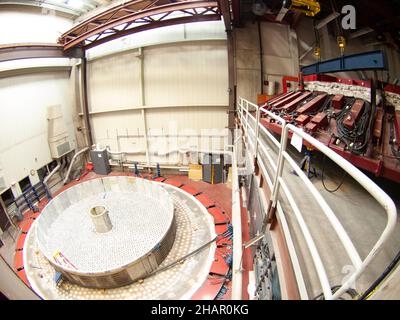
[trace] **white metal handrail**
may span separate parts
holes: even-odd
[[[238,103],[240,119],[246,135],[250,138],[249,143],[254,147],[254,155],[259,157],[258,146],[266,156],[268,151],[259,136],[260,128],[279,149],[277,165],[270,156],[266,157],[272,167],[274,175],[271,198],[272,204],[276,208],[278,201],[280,187],[287,198],[297,220],[304,237],[324,293],[326,299],[336,299],[345,293],[358,278],[382,248],[394,230],[397,216],[396,208],[391,198],[385,193],[371,180],[353,165],[317,140],[295,126],[287,124],[285,120],[267,110],[240,98]],[[351,176],[377,200],[386,211],[388,219],[386,227],[379,239],[366,258],[362,261],[350,238],[340,222],[326,201],[286,150],[289,130],[298,135],[328,157],[337,164]],[[292,194],[283,178],[283,166],[287,161],[301,179],[311,194],[320,206],[323,212],[338,236],[354,266],[356,270],[343,285],[333,295],[326,271],[307,225],[294,199]],[[282,132],[280,144],[260,122],[260,115],[261,111],[282,125]],[[262,159],[259,163],[263,173],[270,179]],[[256,130],[249,128],[249,117],[256,122]],[[249,105],[257,110],[256,118],[249,113]]]
[[[283,119],[263,108],[258,108],[258,106],[249,102],[244,103],[243,99],[239,99],[239,114],[243,129],[246,132],[248,118],[244,116],[245,112],[247,114],[249,106],[253,107],[257,112],[257,117],[256,138],[256,149],[254,152],[259,167],[271,191],[275,189],[274,194],[278,191],[273,187],[277,187],[277,175],[279,163],[282,163],[282,156],[279,151],[277,162],[273,160],[270,154],[269,149],[263,140],[259,138],[259,133],[263,132],[269,142],[270,142],[279,150],[281,149],[281,145],[283,141],[283,134],[279,142],[260,122],[261,112],[269,116],[279,123],[286,125],[286,123]],[[283,227],[286,240],[295,275],[295,277],[299,290],[300,296],[304,299],[308,299],[308,293],[307,293],[303,275],[301,273],[300,263],[297,256],[292,238],[290,234],[286,219],[283,215],[281,208],[277,202],[277,214]],[[272,175],[269,174],[267,170],[267,165],[264,163],[264,159],[267,159],[272,170]],[[282,186],[287,186],[283,182]],[[244,110],[244,106],[246,106],[246,110]],[[250,113],[250,119],[252,116]]]
[[[263,132],[267,137],[277,148],[279,151],[283,140],[283,135],[280,142],[260,123],[261,111],[277,121],[277,122],[281,122],[285,125],[286,123],[283,119],[268,111],[262,108],[261,109],[256,105],[241,98],[239,100],[239,112],[240,118],[244,132],[250,139],[246,139],[248,147],[252,152],[254,156],[258,159],[258,163],[261,170],[262,171],[271,190],[277,185],[275,177],[278,170],[279,158],[276,162],[271,157],[265,144],[262,139],[259,138],[259,133]],[[273,171],[273,176],[270,176],[267,171],[267,168],[263,160],[264,156],[267,159]],[[249,120],[250,119],[254,120],[257,125],[255,134],[248,124]],[[249,112],[249,107],[253,108],[257,113],[256,118]],[[259,148],[262,153],[259,152]],[[276,193],[276,191],[272,193]]]
[[[393,201],[385,192],[363,173],[353,165],[345,159],[317,140],[300,129],[292,125],[287,125],[284,129],[285,140],[287,140],[289,130],[293,132],[312,145],[328,157],[345,171],[376,199],[379,204],[385,209],[387,216],[387,224],[382,234],[363,262],[343,227],[329,206],[304,173],[286,151],[286,145],[282,145],[284,158],[289,162],[299,175],[318,202],[338,235],[351,259],[356,270],[332,297],[332,299],[337,299],[348,290],[351,286],[360,276],[373,259],[379,252],[394,230],[396,225],[397,215],[396,207]]]
[[[237,158],[237,153],[236,146],[234,143],[233,147],[232,158],[232,215],[233,237],[233,250],[232,273],[232,300],[238,300],[242,299],[242,267],[241,265],[243,252],[242,239],[241,216],[240,189],[238,177]]]

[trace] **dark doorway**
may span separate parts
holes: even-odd
[[[0,227],[4,233],[7,230],[10,225],[9,222],[8,217],[4,208],[2,204],[0,202]]]
[[[29,177],[27,177],[25,178],[19,182],[20,187],[22,191],[23,192],[24,192],[32,186],[30,181]]]

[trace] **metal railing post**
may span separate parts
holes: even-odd
[[[287,144],[288,136],[286,129],[286,123],[282,123],[282,128],[281,145],[278,156],[278,161],[276,177],[274,181],[274,184],[273,189],[271,195],[271,199],[273,208],[276,208],[277,200],[278,202],[279,190],[279,185],[280,177],[281,179],[283,173],[284,165],[285,160],[283,156],[283,152],[285,152],[287,148]]]
[[[379,252],[394,230],[396,224],[397,214],[396,208],[392,199],[357,168],[325,145],[295,126],[286,123],[283,119],[264,108],[259,108],[246,100],[241,99],[241,124],[245,130],[245,138],[251,145],[253,141],[249,131],[249,118],[256,123],[255,131],[251,129],[255,135],[254,155],[256,159],[260,148],[273,169],[274,182],[270,181],[271,194],[270,209],[268,213],[271,216],[280,203],[278,199],[280,192],[284,194],[292,210],[304,237],[322,287],[325,299],[337,299],[346,292],[361,275]],[[387,215],[387,224],[379,238],[365,259],[361,260],[360,256],[345,229],[325,199],[287,151],[287,147],[289,136],[289,130],[302,138],[328,157],[345,171],[367,191],[371,194],[374,199],[383,207]],[[308,191],[314,198],[319,205],[322,214],[327,218],[340,240],[355,269],[354,273],[346,281],[334,294],[331,289],[324,265],[308,226],[296,201],[287,183],[283,177],[284,167],[286,163],[292,167]],[[281,124],[282,131],[280,144],[260,122],[261,112],[265,113],[272,119]],[[260,137],[260,129],[266,136],[278,149],[278,159],[276,165],[268,153],[265,142]],[[249,105],[258,109],[256,118],[249,114]],[[263,173],[268,177],[264,164],[263,158],[260,158],[260,167]],[[284,237],[290,242],[290,233]],[[292,259],[297,259],[294,251]],[[243,114],[246,110],[246,121]],[[245,111],[243,103],[247,103]],[[253,149],[247,155],[252,155]],[[266,225],[265,219],[263,229]]]
[[[232,147],[233,148],[232,153],[232,216],[233,238],[232,271],[232,294],[231,296],[232,300],[242,300],[242,257],[243,253],[242,238],[241,203],[240,190],[238,170],[237,163],[237,146],[238,140],[235,133],[235,140]]]
[[[259,129],[261,124],[260,123],[260,108],[257,108],[256,121],[256,126],[255,143],[255,147],[254,156],[255,160],[257,160],[258,154],[259,136]]]
[[[250,102],[246,101],[246,135],[248,135],[248,131],[249,123],[248,119],[249,117],[249,103]]]

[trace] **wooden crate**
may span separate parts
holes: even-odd
[[[191,164],[189,166],[189,179],[193,180],[194,181],[201,181],[202,179],[202,167],[201,165]]]
[[[226,182],[226,186],[231,189],[232,187],[232,167],[229,167],[228,173],[228,177]]]

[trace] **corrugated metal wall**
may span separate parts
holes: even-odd
[[[146,104],[153,106],[197,106],[210,105],[215,106],[228,104],[228,100],[227,90],[228,86],[227,51],[225,42],[218,41],[216,42],[209,42],[173,44],[146,48],[144,51],[145,90]]]
[[[99,111],[107,109],[112,109],[137,106],[141,106],[140,71],[140,62],[139,58],[135,57],[135,52],[129,51],[130,52],[120,53],[93,61],[88,64],[88,71],[89,79],[88,92],[90,111]]]
[[[3,172],[7,187],[13,182],[17,182],[28,176],[32,183],[37,183],[39,179],[36,173],[31,176],[31,170],[36,170],[52,161],[48,144],[47,107],[54,105],[61,105],[65,123],[68,129],[70,141],[75,148],[76,139],[72,115],[73,104],[70,87],[70,72],[43,72],[9,77],[0,79],[0,137],[0,167],[4,168]]]
[[[274,23],[262,22],[260,27],[263,47],[263,73],[264,81],[270,81],[271,85],[275,83],[276,92],[282,92],[281,81],[283,76],[297,76],[299,71],[298,62],[298,51],[296,34],[289,26]],[[257,102],[257,95],[261,93],[261,72],[259,36],[257,24],[248,23],[242,28],[235,29],[236,70],[237,86],[237,96],[242,97],[254,102]],[[268,87],[264,84],[264,93],[268,93]]]
[[[94,60],[89,63],[89,102],[95,142],[117,151],[143,151],[140,155],[128,157],[138,161],[145,161],[145,132],[147,133],[149,149],[162,154],[172,150],[195,145],[201,146],[212,145],[203,140],[208,140],[210,135],[221,136],[228,124],[228,74],[226,41],[214,40],[208,41],[184,42],[160,45],[133,50]],[[180,163],[181,158],[152,155],[151,162]],[[222,146],[223,138],[217,137],[217,141],[213,143],[219,150]],[[207,135],[205,139],[191,137],[203,133]],[[203,132],[209,129],[219,134]]]

